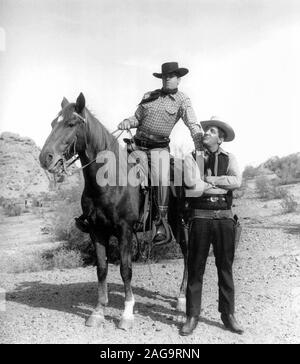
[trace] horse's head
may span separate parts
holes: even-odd
[[[57,116],[52,122],[52,130],[43,147],[39,157],[41,166],[49,172],[54,173],[59,173],[65,171],[65,162],[81,152],[84,152],[86,146],[85,133],[86,122],[84,117],[85,101],[84,95],[81,92],[75,103],[69,103],[65,97],[61,104],[62,109]]]

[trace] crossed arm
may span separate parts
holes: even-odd
[[[238,166],[237,161],[233,154],[229,154],[229,163],[226,175],[218,176],[201,176],[201,174],[196,161],[191,155],[186,156],[185,161],[185,169],[184,180],[185,184],[188,188],[186,191],[190,197],[199,197],[203,194],[207,194],[211,195],[218,194],[226,194],[228,190],[233,190],[238,188],[241,186],[242,178]]]

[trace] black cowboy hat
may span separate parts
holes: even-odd
[[[224,142],[228,142],[232,141],[235,137],[235,133],[232,127],[226,123],[218,120],[212,119],[210,120],[202,121],[200,122],[202,127],[204,131],[208,128],[211,127],[216,127],[220,129],[224,132],[225,136],[224,137]]]
[[[176,62],[167,62],[163,64],[162,63],[161,70],[163,72],[159,73],[153,73],[153,77],[154,76],[158,78],[162,78],[162,76],[171,73],[175,73],[179,76],[177,77],[181,77],[185,75],[189,72],[189,70],[185,68],[179,68],[178,63]]]

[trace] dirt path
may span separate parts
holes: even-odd
[[[45,271],[30,273],[0,273],[0,287],[6,291],[6,305],[0,303],[0,342],[5,343],[197,343],[300,343],[300,228],[299,213],[282,215],[278,201],[261,202],[256,200],[250,192],[246,197],[237,201],[236,211],[242,219],[244,228],[241,242],[236,253],[234,269],[236,292],[236,312],[239,320],[245,329],[245,335],[239,336],[223,330],[217,309],[217,290],[216,271],[213,257],[209,257],[204,281],[202,318],[193,336],[182,337],[177,334],[184,316],[175,311],[175,298],[178,292],[182,271],[182,260],[170,260],[150,265],[134,264],[133,273],[133,288],[136,300],[135,311],[135,327],[128,332],[117,329],[116,325],[123,306],[123,287],[119,273],[119,266],[109,265],[109,305],[106,312],[106,323],[100,328],[87,328],[83,324],[96,302],[96,273],[93,267],[66,270]],[[48,236],[39,235],[41,221],[32,216],[26,216],[22,222],[17,218],[4,219],[0,225],[2,257],[4,251],[12,256],[24,245],[35,247],[49,244]],[[296,196],[300,195],[300,186],[294,186]]]
[[[42,269],[42,266],[39,266],[41,260],[36,256],[45,250],[52,249],[62,242],[54,242],[51,236],[43,232],[43,229],[45,222],[42,218],[33,213],[26,213],[19,216],[11,217],[6,217],[0,208],[0,249],[1,253],[0,258],[0,273],[15,273],[27,271],[36,271]]]

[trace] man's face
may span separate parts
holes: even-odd
[[[162,78],[163,88],[168,90],[172,90],[177,88],[180,82],[181,78],[176,75],[176,73],[170,73],[166,75],[163,75]]]
[[[211,126],[212,127],[208,127],[205,131],[203,139],[203,145],[208,147],[212,147],[217,146],[222,143],[223,139],[224,138],[220,138],[219,134],[219,130],[217,127]]]

